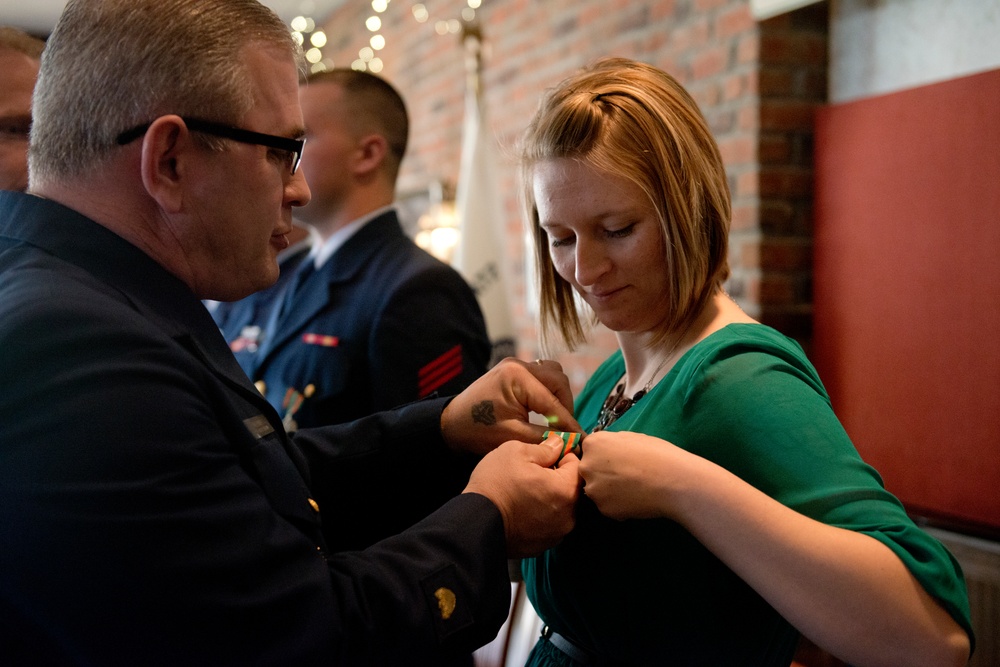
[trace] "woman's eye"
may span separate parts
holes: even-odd
[[[569,245],[573,242],[574,238],[573,236],[568,236],[561,238],[550,237],[550,246],[554,248],[561,247]]]
[[[614,230],[608,230],[606,233],[609,238],[621,238],[626,237],[632,234],[635,227],[635,222],[623,228]]]

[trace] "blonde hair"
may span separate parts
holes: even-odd
[[[34,121],[29,152],[29,166],[32,177],[76,177],[106,157],[116,146],[116,137],[125,130],[168,113],[194,116],[234,124],[251,109],[252,101],[249,73],[241,60],[248,46],[264,44],[284,49],[301,65],[300,52],[288,29],[274,12],[254,0],[69,0],[44,50],[34,98]]]
[[[647,194],[660,222],[670,282],[665,286],[670,310],[653,343],[690,324],[729,275],[728,238],[731,214],[730,193],[720,152],[695,101],[673,77],[650,65],[620,58],[604,59],[566,79],[545,94],[520,143],[521,185],[526,215],[531,229],[540,294],[541,330],[544,343],[557,331],[570,350],[586,340],[571,285],[557,274],[549,253],[546,233],[540,227],[532,189],[533,167],[543,160],[572,158],[603,172],[629,180]]]

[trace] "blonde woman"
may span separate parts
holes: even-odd
[[[836,417],[820,379],[798,344],[746,315],[725,292],[731,200],[719,151],[694,101],[674,79],[651,65],[610,58],[564,81],[545,96],[523,139],[523,184],[536,246],[543,330],[560,335],[571,348],[585,339],[573,295],[585,302],[596,319],[615,332],[620,349],[600,366],[576,400],[576,417],[587,432],[579,471],[585,485],[575,528],[561,544],[522,566],[529,596],[546,626],[528,665],[789,665],[801,633],[841,659],[859,665],[963,665],[969,657],[971,636],[967,596],[959,566],[939,543],[916,527],[870,466],[862,461]]]

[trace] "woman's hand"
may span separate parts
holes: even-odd
[[[661,439],[638,433],[601,431],[585,436],[580,471],[585,484],[585,492],[603,514],[614,519],[672,517],[675,486],[685,478],[680,472],[685,466],[694,465],[703,460]]]

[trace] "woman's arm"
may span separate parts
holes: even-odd
[[[841,658],[856,665],[964,665],[969,658],[970,641],[965,631],[928,594],[891,549],[868,535],[827,525],[788,508],[716,464],[656,438],[630,432],[600,432],[587,436],[579,472],[586,483],[585,492],[605,514],[615,518],[665,517],[680,523],[812,641]]]

